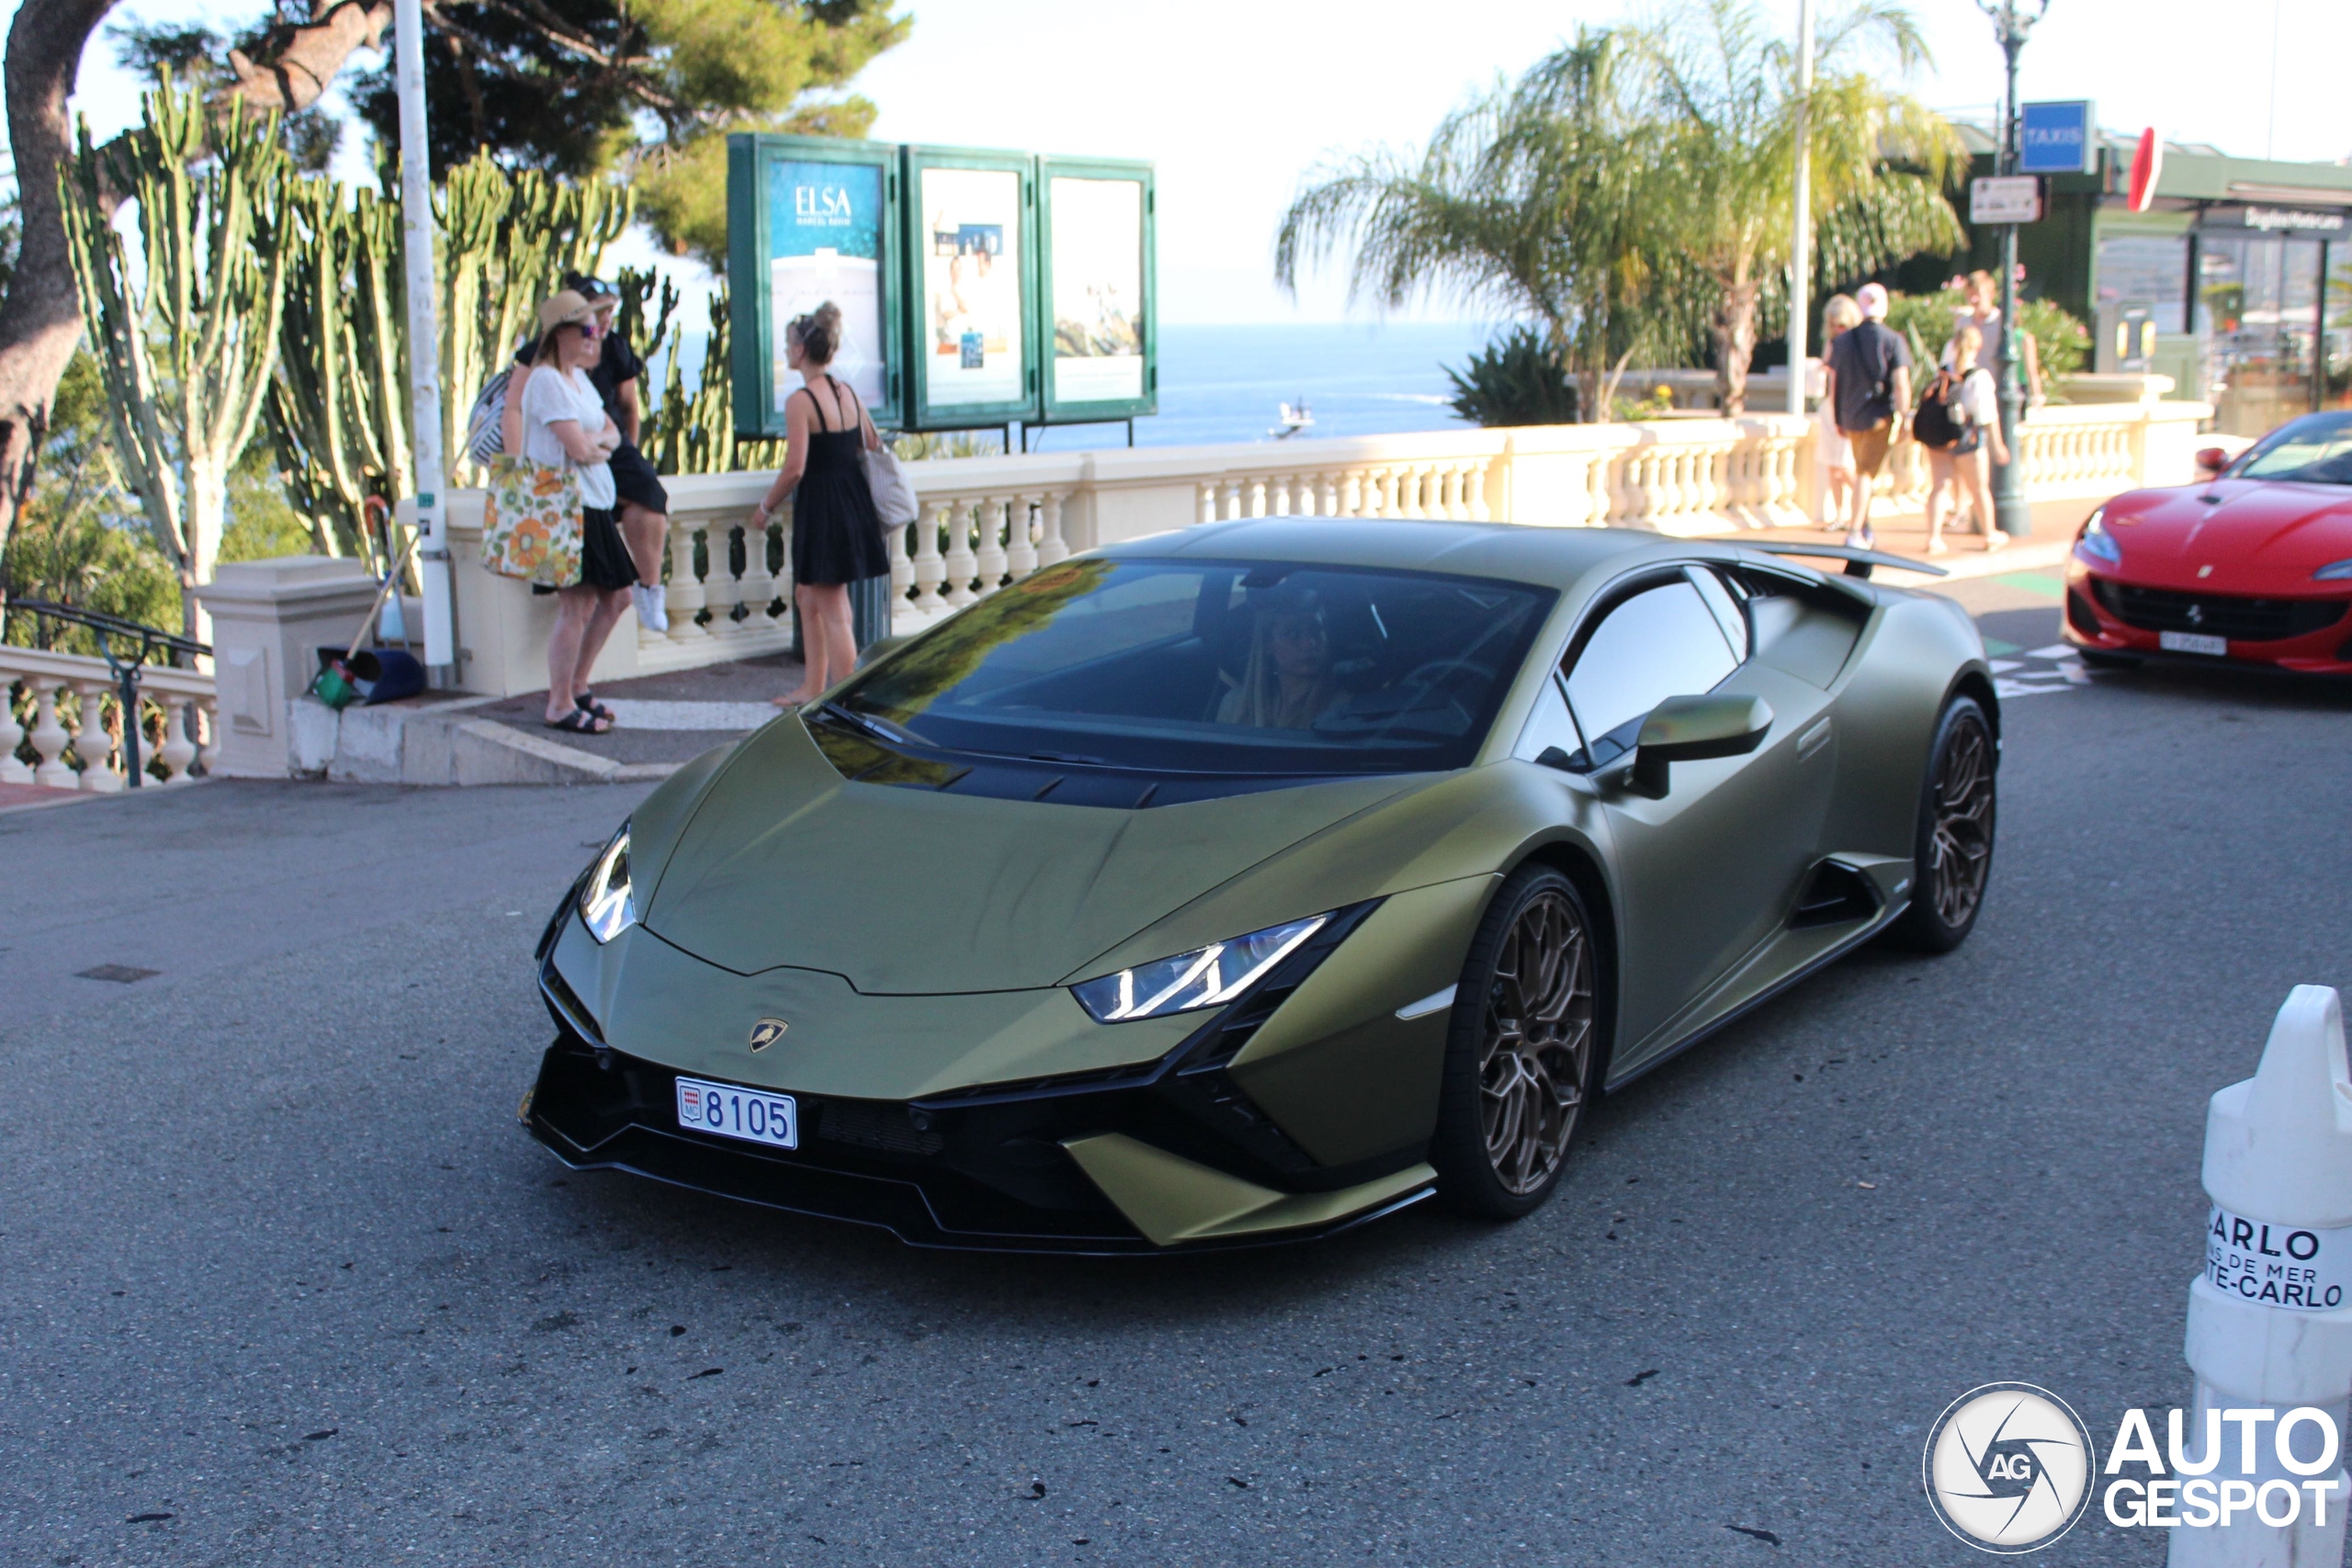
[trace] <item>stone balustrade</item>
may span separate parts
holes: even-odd
[[[122,716],[117,683],[104,659],[0,645],[0,685],[8,688],[8,702],[0,705],[0,784],[32,784],[109,794],[129,787],[121,749]],[[141,761],[151,778],[170,785],[189,783],[194,766],[210,768],[218,735],[214,680],[209,673],[151,665],[141,673]],[[28,741],[38,763],[28,764],[16,754]]]
[[[923,516],[888,539],[898,630],[913,630],[1077,549],[1232,518],[1295,515],[1366,519],[1428,516],[1552,525],[1624,525],[1684,536],[1802,525],[1818,513],[1812,420],[1761,412],[1726,420],[1702,413],[1637,423],[1441,431],[1378,436],[929,460],[908,464]],[[596,667],[596,679],[616,679],[780,651],[791,645],[789,509],[761,532],[749,518],[773,475],[760,472],[673,478],[666,635],[625,622]],[[2188,482],[2206,404],[2143,400],[2032,410],[2022,434],[2032,498],[2099,497],[2138,485]],[[461,682],[469,691],[500,696],[541,689],[551,600],[481,570],[481,492],[450,494]],[[1882,519],[1918,510],[1928,474],[1923,452],[1906,441],[1896,447],[1880,481]]]
[[[1385,436],[930,460],[908,465],[922,513],[887,538],[897,631],[912,631],[1070,554],[1098,545],[1247,517],[1444,518],[1555,526],[1621,525],[1686,536],[1804,524],[1819,503],[1811,419],[1758,413],[1728,420],[1697,414],[1631,424],[1449,430]],[[217,626],[220,703],[213,674],[153,666],[145,673],[142,761],[169,783],[196,772],[284,777],[293,754],[292,720],[321,648],[342,646],[376,586],[357,561],[296,557],[225,566],[199,592]],[[627,619],[596,667],[597,679],[616,679],[778,652],[790,646],[790,509],[761,529],[750,518],[773,475],[755,472],[670,479],[669,632],[656,635]],[[2224,442],[2198,434],[2209,405],[2146,400],[2034,409],[2019,433],[2030,498],[2097,500],[2136,486],[2190,483],[2198,447]],[[0,716],[0,782],[52,784],[101,791],[123,788],[119,705],[103,660],[0,646],[0,680],[12,693]],[[449,496],[461,683],[470,693],[497,697],[545,688],[544,643],[554,602],[481,569],[481,492]],[[1880,517],[1899,516],[1923,503],[1928,472],[1923,451],[1898,443],[1881,479]]]

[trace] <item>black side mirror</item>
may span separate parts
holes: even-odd
[[[1746,754],[1756,750],[1769,731],[1775,716],[1768,704],[1758,696],[1684,695],[1668,698],[1652,710],[1642,725],[1628,783],[1632,790],[1656,799],[1667,795],[1670,762]]]
[[[1557,745],[1547,747],[1533,759],[1537,765],[1566,772],[1575,771],[1571,755]]]

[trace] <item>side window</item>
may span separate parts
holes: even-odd
[[[1567,701],[1589,748],[1577,761],[1587,768],[1604,767],[1635,747],[1642,719],[1668,696],[1705,694],[1734,671],[1738,662],[1714,614],[1691,582],[1683,578],[1644,590],[1612,608],[1584,645],[1566,678]]]
[[[1724,579],[1709,567],[1689,568],[1689,574],[1715,616],[1731,647],[1736,661],[1744,663],[1751,652],[1748,625],[1744,608]]]
[[[1514,758],[1532,761],[1554,747],[1573,759],[1582,746],[1555,676],[1547,673],[1541,692],[1511,754]]]

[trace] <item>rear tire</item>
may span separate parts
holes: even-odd
[[[1890,931],[1895,942],[1920,952],[1939,955],[1956,949],[1973,931],[1988,886],[1996,817],[1996,774],[1997,753],[1989,719],[1975,698],[1954,696],[1939,716],[1923,784],[1915,844],[1913,886],[1909,907]]]
[[[1495,897],[1474,937],[1453,1009],[1431,1160],[1441,1176],[1440,1198],[1459,1212],[1497,1219],[1517,1218],[1539,1207],[1558,1183],[1566,1151],[1592,1087],[1600,1029],[1593,922],[1573,882],[1555,869],[1531,864],[1512,875]]]

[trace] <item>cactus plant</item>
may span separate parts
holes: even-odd
[[[404,279],[399,201],[315,176],[297,182],[277,233],[260,237],[290,257],[286,314],[268,417],[292,502],[310,520],[322,552],[374,554],[364,515],[371,496],[394,502],[413,490]],[[440,321],[445,456],[461,483],[465,423],[481,383],[504,363],[504,349],[525,333],[540,298],[566,270],[591,270],[630,218],[628,193],[605,185],[571,185],[531,171],[514,176],[482,156],[451,172],[435,202],[444,296]]]
[[[273,115],[253,118],[236,100],[216,109],[166,78],[142,99],[142,124],[99,150],[85,119],[77,128],[77,149],[59,175],[62,215],[82,305],[104,385],[113,454],[182,586],[184,621],[189,635],[205,639],[207,626],[194,590],[209,577],[224,525],[228,474],[253,434],[267,393],[277,344],[287,254],[254,244],[254,230],[278,227],[290,170]],[[141,264],[133,267],[121,234],[111,225],[112,192],[136,203]]]
[[[782,464],[785,443],[775,440],[740,440],[735,436],[729,355],[729,299],[723,285],[708,298],[708,328],[696,388],[691,394],[685,389],[681,357],[682,341],[671,344],[662,393],[650,422],[650,438],[641,447],[661,473],[709,474]]]
[[[413,490],[399,207],[363,188],[348,198],[338,181],[312,178],[294,181],[277,231],[258,238],[287,252],[288,275],[278,355],[266,415],[292,505],[310,520],[315,546],[322,554],[356,553],[378,565],[366,514],[370,498],[394,502]]]

